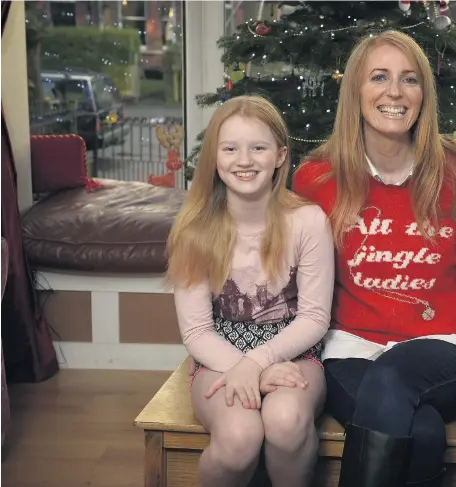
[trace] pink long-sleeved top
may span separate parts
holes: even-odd
[[[263,232],[251,233],[238,232],[230,275],[220,293],[212,293],[207,281],[187,289],[176,285],[174,291],[175,303],[179,325],[184,344],[190,355],[206,367],[217,372],[225,372],[235,365],[245,354],[217,333],[213,325],[214,316],[232,321],[253,322],[259,326],[280,321],[289,318],[294,318],[290,324],[266,343],[248,352],[246,356],[254,360],[264,369],[274,363],[284,362],[293,359],[320,341],[329,328],[334,278],[334,247],[329,221],[319,206],[309,205],[290,211],[286,216],[289,234],[281,276],[274,282],[268,281],[261,262],[260,251]]]

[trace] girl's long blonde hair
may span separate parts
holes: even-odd
[[[215,293],[221,290],[230,272],[236,236],[236,229],[234,221],[227,208],[227,190],[217,171],[217,152],[219,131],[223,123],[229,118],[236,115],[261,121],[269,127],[276,141],[278,149],[286,147],[287,153],[284,163],[274,172],[272,192],[269,199],[267,211],[267,225],[262,244],[262,260],[269,279],[274,280],[282,268],[285,245],[289,237],[285,227],[284,212],[308,203],[286,189],[286,182],[290,166],[289,144],[286,126],[280,113],[272,103],[259,96],[241,96],[229,100],[215,110],[206,130],[198,163],[187,199],[176,219],[168,239],[167,249],[168,255],[168,282],[188,287],[209,279],[211,288]]]
[[[310,154],[306,159],[311,160],[326,160],[330,162],[332,169],[331,175],[335,180],[337,187],[337,197],[331,217],[335,242],[338,247],[342,246],[344,232],[360,212],[366,201],[369,183],[368,173],[366,169],[365,150],[361,110],[360,89],[367,59],[374,48],[380,45],[389,44],[398,48],[415,64],[424,94],[419,118],[412,129],[415,148],[415,164],[411,182],[411,197],[417,223],[422,234],[429,238],[430,236],[426,228],[427,222],[435,222],[439,213],[439,196],[446,177],[453,186],[456,180],[456,165],[453,158],[456,154],[456,143],[439,135],[437,97],[433,73],[426,55],[418,44],[406,34],[395,31],[386,31],[380,34],[368,37],[360,41],[352,53],[345,68],[340,90],[337,113],[332,134],[328,141]]]

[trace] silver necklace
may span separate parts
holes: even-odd
[[[380,292],[372,288],[367,290],[369,290],[385,298],[408,304],[416,305],[420,305],[424,306],[424,310],[421,314],[423,320],[427,321],[431,321],[435,316],[435,310],[431,307],[429,302],[427,301],[394,291],[386,290],[384,292]],[[358,255],[362,248],[366,243],[366,242],[370,234],[366,234],[361,244],[354,254],[354,260],[356,261]],[[374,206],[369,206],[363,209],[365,211],[369,209],[375,209],[377,212],[377,219],[380,219],[381,214],[381,210]],[[353,273],[351,265],[349,268],[350,275],[354,283],[356,283]]]

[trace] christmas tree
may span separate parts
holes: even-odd
[[[440,108],[440,133],[451,134],[456,130],[456,27],[449,18],[448,0],[437,2],[401,0],[397,2],[370,1],[366,2],[325,1],[269,3],[262,21],[249,20],[239,25],[234,33],[218,40],[218,46],[224,50],[222,61],[226,67],[225,85],[219,88],[216,93],[205,93],[196,97],[199,107],[218,105],[231,97],[247,94],[259,94],[268,98],[280,109],[289,128],[293,169],[307,153],[325,140],[331,133],[337,107],[339,87],[348,57],[358,40],[364,36],[392,29],[402,31],[412,36],[426,52],[435,74]],[[198,157],[200,147],[196,145],[187,160],[186,177],[191,179]]]

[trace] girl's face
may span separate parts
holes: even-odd
[[[227,192],[249,199],[258,199],[271,192],[274,171],[284,163],[287,151],[287,147],[279,147],[269,127],[262,122],[254,118],[248,118],[235,115],[226,120],[222,125],[219,132],[217,154],[217,170],[220,177],[227,187]]]
[[[394,46],[385,44],[375,48],[368,58],[365,71],[362,75],[361,92],[361,109],[364,120],[364,130],[376,132],[394,137],[400,136],[408,133],[418,119],[422,104],[423,95],[418,73],[414,65],[401,50]]]

